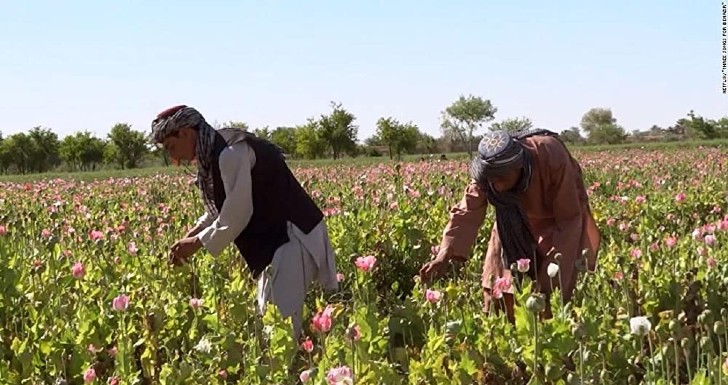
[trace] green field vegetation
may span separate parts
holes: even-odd
[[[31,182],[48,179],[70,179],[84,181],[98,180],[110,178],[127,178],[148,176],[158,174],[166,174],[173,175],[186,173],[192,176],[195,172],[194,166],[155,166],[131,169],[104,169],[96,171],[80,172],[50,172],[19,175],[0,175],[0,182],[20,183]],[[667,142],[633,143],[613,145],[569,145],[572,150],[576,155],[580,152],[608,152],[640,148],[658,151],[667,151],[680,149],[700,147],[713,147],[724,148],[728,147],[728,139],[681,141]],[[291,160],[287,163],[293,168],[319,167],[341,165],[359,165],[364,166],[382,163],[391,163],[399,161],[384,156],[374,157],[361,156],[359,157],[346,157],[337,159]],[[401,162],[416,162],[423,158],[428,160],[438,160],[441,154],[432,154],[432,158],[427,154],[402,155]],[[468,160],[468,154],[463,152],[445,154],[448,160]]]
[[[725,142],[715,142],[574,148],[575,157],[582,163],[591,209],[603,236],[596,272],[580,276],[572,301],[565,304],[557,293],[550,300],[555,316],[546,322],[535,322],[547,299],[534,292],[528,277],[499,281],[502,288],[513,285],[516,293],[515,324],[483,314],[481,279],[483,259],[495,216],[490,209],[467,262],[441,280],[427,284],[416,277],[420,267],[435,254],[452,207],[461,197],[468,178],[464,154],[449,154],[449,161],[420,162],[409,156],[404,164],[378,158],[290,162],[325,215],[340,275],[340,290],[332,295],[313,288],[304,306],[304,338],[294,341],[289,324],[271,306],[262,318],[255,311],[255,285],[233,247],[217,257],[201,251],[185,267],[171,268],[166,259],[170,248],[202,212],[198,192],[187,177],[161,174],[189,171],[183,168],[151,168],[74,175],[79,179],[106,178],[92,183],[70,179],[3,185],[0,200],[0,384],[81,384],[90,377],[97,384],[296,384],[323,384],[338,374],[350,380],[338,384],[593,384],[720,384],[728,373],[728,251],[728,212]],[[560,262],[556,259],[549,273],[559,280]],[[580,259],[574,266],[583,271],[587,263]]]

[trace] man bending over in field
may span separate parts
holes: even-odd
[[[527,274],[535,281],[535,289],[547,295],[545,318],[551,318],[548,296],[552,287],[560,287],[565,301],[570,300],[577,278],[576,263],[586,249],[585,267],[594,272],[601,237],[591,213],[580,167],[556,134],[546,130],[535,130],[513,134],[502,132],[491,132],[479,143],[478,154],[471,163],[470,172],[472,180],[467,186],[462,200],[450,210],[450,219],[444,231],[438,255],[422,267],[420,274],[426,280],[444,275],[450,261],[462,262],[469,256],[485,216],[489,204],[495,207],[495,220],[484,262],[482,279],[485,311],[489,312],[492,304],[498,310],[502,310],[501,302],[505,303],[508,319],[513,322],[513,285],[500,285],[494,289],[503,294],[503,300],[492,301],[495,278],[511,279],[511,267],[522,259],[529,259]],[[546,267],[554,261],[557,253],[561,255],[559,259],[560,275],[550,279]],[[525,270],[523,260],[519,266]]]
[[[170,262],[178,266],[203,247],[217,258],[230,243],[235,244],[258,283],[258,309],[262,314],[268,301],[274,303],[285,317],[291,316],[296,338],[300,335],[302,309],[309,284],[317,278],[325,290],[338,289],[334,256],[322,212],[298,182],[285,162],[281,149],[270,142],[238,129],[228,128],[216,130],[208,124],[200,113],[193,108],[181,105],[167,109],[159,114],[152,124],[153,141],[164,148],[175,162],[195,160],[198,169],[196,184],[200,190],[206,212],[186,235],[171,247]]]

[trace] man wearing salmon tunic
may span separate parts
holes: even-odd
[[[565,303],[571,299],[578,276],[577,261],[582,257],[587,270],[594,272],[601,236],[591,213],[580,166],[557,135],[551,131],[539,129],[512,134],[504,131],[491,132],[479,142],[478,154],[473,160],[470,167],[471,179],[460,202],[450,210],[450,220],[445,228],[437,256],[422,267],[420,274],[425,281],[445,274],[450,262],[464,262],[470,255],[489,205],[495,208],[495,219],[483,266],[484,303],[486,313],[492,309],[501,310],[504,303],[508,319],[513,322],[514,284],[508,285],[512,277],[512,266],[529,267],[520,269],[535,280],[534,289],[548,296],[543,318],[552,317],[548,299],[552,288],[560,287]],[[553,262],[559,264],[559,275],[550,278],[546,268]]]

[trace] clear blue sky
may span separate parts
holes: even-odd
[[[592,107],[611,107],[617,120],[628,130],[671,125],[691,109],[711,119],[727,115],[728,97],[721,92],[721,2],[716,0],[566,1],[374,1],[185,1],[34,1],[0,0],[0,131],[5,135],[43,125],[63,135],[83,129],[104,136],[115,122],[126,122],[145,132],[156,113],[173,104],[184,103],[198,108],[209,121],[246,121],[251,127],[295,125],[329,110],[329,101],[339,101],[358,117],[360,139],[373,135],[376,120],[384,115],[415,122],[426,132],[439,136],[439,113],[462,93],[488,97],[498,108],[496,121],[509,117],[528,116],[539,126],[559,131],[578,124],[583,113]]]

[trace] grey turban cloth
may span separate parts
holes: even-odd
[[[198,170],[197,177],[197,183],[202,192],[203,202],[208,212],[212,215],[217,215],[217,209],[212,199],[213,195],[213,176],[211,170],[213,147],[218,133],[212,126],[208,124],[200,112],[193,108],[185,105],[177,105],[158,114],[151,124],[151,140],[155,143],[160,143],[167,137],[186,127],[194,129],[197,133],[195,151],[195,158]]]

